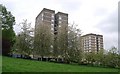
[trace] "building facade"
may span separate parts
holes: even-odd
[[[55,12],[56,11],[48,9],[44,8],[39,14],[36,18],[35,23],[35,35],[40,32],[37,31],[41,28],[39,27],[44,27],[42,28],[47,27],[47,31],[51,31],[49,32],[54,33],[54,22],[55,16],[54,18]]]
[[[36,18],[35,22],[35,26],[34,41],[35,46],[34,49],[35,49],[34,54],[38,55],[35,57],[39,57],[37,56],[42,57],[48,57],[51,53],[53,48],[52,44],[55,42],[53,42],[54,38],[53,35],[54,37],[54,22],[55,16],[54,18],[55,12],[56,11],[44,8],[38,15]]]
[[[68,14],[66,13],[59,12],[55,14],[55,24],[54,25],[55,35],[59,33],[57,32],[62,28],[66,29],[67,32],[68,30],[67,31],[68,25]]]
[[[51,43],[48,47],[52,48],[52,50],[49,50],[54,53],[55,50],[55,53],[58,48],[59,50],[59,46],[55,45],[60,41],[61,41],[60,39],[60,35],[64,35],[67,34],[68,22],[68,14],[60,12],[59,12],[55,14],[55,11],[53,10],[48,9],[44,8],[38,15],[36,18],[35,25],[35,42],[39,40],[40,42],[41,40],[41,44],[45,44],[43,38],[39,38],[38,36],[46,38],[45,36],[49,36],[49,39],[46,39],[48,40],[50,39],[52,41],[48,41]],[[67,42],[67,35],[65,36],[63,36],[65,42]],[[44,47],[44,45],[41,46],[41,45],[38,46]],[[50,49],[46,48],[44,49],[48,50]],[[58,51],[57,51],[57,52],[61,53]],[[63,32],[64,31],[66,32]],[[40,39],[37,39],[38,38]]]
[[[90,33],[90,34],[83,35],[81,38],[81,42],[83,51],[86,52],[97,52],[101,49],[103,49],[103,35],[94,34]]]
[[[66,48],[67,50],[68,40],[68,33],[67,35],[68,31],[68,14],[66,13],[59,12],[55,14],[55,18],[54,31],[54,40],[55,44],[54,45],[54,49],[56,54],[54,54],[58,57],[61,57],[65,55],[65,53],[64,55]]]

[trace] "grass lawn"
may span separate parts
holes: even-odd
[[[2,56],[0,54],[0,74],[2,71]]]
[[[76,65],[62,64],[55,63],[49,62],[36,61],[30,60],[20,59],[7,57],[3,57],[2,62],[3,60],[2,68],[3,72],[118,72],[118,69],[111,68],[107,68],[93,67],[84,66]]]

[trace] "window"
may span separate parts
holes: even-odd
[[[41,18],[42,20],[43,22],[43,17]]]
[[[55,29],[51,28],[51,32],[52,31]]]
[[[52,26],[54,26],[53,22],[51,25]]]
[[[91,44],[91,41],[89,41],[89,44]]]
[[[91,52],[91,50],[88,51]]]
[[[88,38],[91,39],[91,36]]]
[[[61,25],[58,26],[61,27]]]
[[[51,19],[52,22],[54,22],[54,19]]]
[[[43,14],[40,15],[43,17]]]
[[[91,41],[91,39],[88,40]]]
[[[96,40],[96,37],[94,37],[94,40]]]
[[[54,14],[52,14],[51,17],[54,18]]]
[[[60,21],[62,19],[60,15],[59,18]]]
[[[88,45],[91,47],[91,44]]]
[[[59,21],[59,24],[61,24],[61,21]]]

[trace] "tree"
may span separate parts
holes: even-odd
[[[113,67],[120,67],[119,61],[120,62],[119,58],[119,54],[116,47],[112,47],[108,52],[106,56],[105,63],[106,66]]]
[[[67,62],[68,58],[68,52],[67,54],[68,46],[68,24],[66,23],[61,23],[63,24],[59,24],[57,27],[58,31],[57,29],[56,41],[53,43],[58,43],[54,45],[57,47],[54,49],[54,54],[56,54],[56,56],[55,57],[64,59],[64,63],[65,61],[67,64],[68,60]]]
[[[15,42],[15,33],[13,29],[13,25],[15,25],[15,17],[10,13],[12,12],[7,11],[6,7],[1,5],[0,3],[0,8],[1,8],[0,12],[1,16],[0,15],[1,19],[0,21],[2,22],[2,55],[9,55],[10,52]]]
[[[120,68],[120,62],[119,64],[120,60],[120,52],[118,55],[118,61],[117,65],[118,63],[118,68]]]
[[[36,56],[41,58],[41,61],[43,57],[47,57],[51,56],[51,54],[53,50],[53,43],[54,39],[53,41],[54,37],[53,34],[54,36],[53,32],[54,33],[52,29],[51,31],[51,25],[49,24],[37,24],[36,22],[37,27],[36,25],[35,30],[34,44],[34,55],[36,55]]]
[[[97,52],[94,51],[90,52],[84,52],[83,60],[84,59],[86,59],[82,62],[86,62],[84,63],[92,65],[97,66],[104,66],[105,60],[104,61],[105,57],[104,49],[101,49]]]
[[[96,60],[95,61],[96,55],[96,53],[94,52],[84,52],[85,54],[85,58],[87,62],[87,64],[91,65],[95,65],[94,64]]]
[[[31,25],[31,23],[27,23],[27,20],[23,20],[23,21],[24,22],[20,23],[22,31],[18,34],[16,38],[16,42],[15,47],[16,47],[15,52],[16,50],[18,54],[19,53],[23,55],[28,55],[32,54],[33,46],[33,35],[32,37],[33,30],[30,25]]]
[[[105,54],[104,49],[101,49],[93,56],[95,60],[95,65],[97,66],[101,66],[99,65],[104,66],[105,62]]]
[[[74,24],[73,24],[69,26],[68,29],[68,53],[69,61],[72,62],[80,62],[82,58],[81,56],[82,54],[81,55],[82,52],[80,48],[80,42],[81,44],[80,39],[81,31],[75,27],[78,27]]]

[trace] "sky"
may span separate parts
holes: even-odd
[[[68,21],[70,24],[75,23],[80,30],[82,30],[82,35],[84,35],[90,33],[100,34],[103,35],[104,47],[105,49],[109,49],[113,46],[117,47],[118,49],[118,3],[120,0],[0,0],[0,4],[3,4],[8,10],[9,11],[15,16],[16,24],[14,27],[15,32],[18,33],[20,32],[20,26],[17,25],[23,21],[23,19],[27,19],[27,20],[30,24],[31,22],[33,29],[35,25],[35,20],[36,16],[40,13],[43,8],[47,8],[50,9],[55,10],[56,14],[58,11],[70,14],[67,16],[69,17]]]

